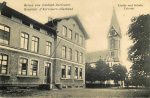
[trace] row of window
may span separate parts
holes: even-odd
[[[68,29],[68,31],[66,26],[63,26],[62,36],[68,38],[70,40],[72,40],[72,30],[70,29]],[[83,36],[80,35],[80,37],[78,33],[75,33],[75,42],[81,44],[79,45],[83,45]]]
[[[9,44],[9,40],[10,28],[6,26],[2,25],[0,25],[0,43],[7,44]],[[24,49],[28,50],[29,40],[29,34],[28,34],[24,32],[22,32],[21,35],[21,43],[20,47],[23,49]],[[39,38],[34,36],[32,38],[32,47],[31,51],[36,52],[38,52],[39,46]],[[52,44],[52,43],[47,41],[46,44],[46,54],[49,55],[51,54]]]
[[[70,48],[65,47],[67,46],[62,46],[62,56],[63,58],[67,58],[68,60],[72,60],[72,49]],[[76,49],[75,54],[75,61],[81,63],[83,63],[83,53],[81,52],[79,53]],[[78,52],[79,54],[79,59],[78,56]]]
[[[62,72],[62,76],[61,74],[62,78],[64,78],[71,79],[71,75],[72,71],[71,73],[72,69],[71,66],[63,65],[61,67]],[[74,70],[74,79],[83,79],[82,74],[82,68],[75,67]]]
[[[38,63],[40,63],[36,60],[31,60],[30,64],[29,66],[29,62],[28,59],[24,58],[20,58],[19,60],[18,71],[18,75],[29,76],[27,75],[33,76],[37,76],[38,72]],[[0,74],[7,74],[8,68],[8,55],[2,54],[0,54]],[[62,65],[61,70],[62,68],[62,78],[71,78],[71,68],[72,70],[71,66]],[[75,67],[74,74],[75,72],[74,77],[76,79],[82,79],[82,68]],[[50,76],[50,69],[51,63],[45,63],[45,76]]]
[[[27,72],[28,74],[28,69],[29,71],[29,75],[31,76],[37,76],[38,65],[38,61],[36,60],[31,60],[31,64],[29,67],[28,63],[28,59],[24,58],[20,58],[18,69],[18,75],[28,75]]]
[[[2,25],[0,23],[0,43],[7,44],[9,44],[10,34],[10,28],[8,26]],[[29,34],[25,33],[26,32],[21,32],[21,41],[20,46],[23,50],[24,49],[28,50],[29,42]],[[31,51],[36,52],[38,52],[39,48],[39,38],[34,36],[32,36],[32,47]],[[48,41],[46,43],[46,53],[47,55],[51,55],[52,47],[52,43]]]
[[[18,71],[18,75],[22,75],[27,76],[28,75],[33,76],[37,76],[38,72],[38,61],[36,60],[31,60],[30,64],[29,66],[29,62],[28,59],[24,58],[20,58],[19,60]],[[0,74],[7,74],[8,68],[8,55],[2,54],[0,54]],[[52,63],[45,63],[45,76],[49,76],[51,74],[49,72],[51,71],[49,71],[51,64]]]
[[[29,34],[28,34],[24,32],[22,32],[21,35],[21,47],[22,49],[26,49],[27,50],[28,49],[29,41]],[[32,47],[31,51],[36,52],[38,52],[39,48],[39,38],[34,36],[32,36]],[[46,41],[46,53],[47,55],[51,55],[52,49],[52,43],[48,41]]]

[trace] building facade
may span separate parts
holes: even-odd
[[[85,69],[84,65],[85,61],[85,44],[86,34],[83,34],[81,29],[76,22],[73,18],[70,22],[74,22],[77,28],[76,29],[71,27],[70,28],[72,31],[72,35],[69,35],[69,29],[61,25],[64,24],[66,26],[71,26],[65,20],[60,23],[58,23],[60,26],[57,27],[57,29],[47,25],[38,22],[7,6],[6,7],[6,2],[2,2],[4,3],[0,3],[0,86],[21,86],[25,87],[32,86],[46,85],[49,89],[53,89],[59,85],[60,88],[66,86],[67,88],[78,87],[84,87],[85,75],[84,77]],[[78,32],[79,36],[78,37],[82,36],[82,42],[80,39],[80,44],[75,42],[75,33],[73,32]],[[60,30],[60,32],[56,31]],[[66,37],[65,32],[67,35]]]
[[[56,29],[57,31],[57,37],[55,45],[58,45],[56,47],[55,58],[56,56],[55,65],[57,66],[54,72],[59,74],[55,74],[54,79],[55,77],[55,84],[61,84],[62,88],[84,88],[85,86],[85,42],[89,37],[83,27],[77,15],[73,15],[75,16],[71,16],[59,18],[54,19],[49,21],[46,25]]]

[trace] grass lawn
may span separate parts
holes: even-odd
[[[0,97],[43,97],[58,98],[75,97],[86,97],[84,98],[89,97],[150,97],[150,92],[149,94],[150,90],[148,89],[127,89],[111,88],[101,88],[97,89],[70,89],[54,90],[41,90],[33,89],[17,92],[2,92],[0,93]]]

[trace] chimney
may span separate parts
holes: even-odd
[[[6,6],[6,2],[5,1],[1,4],[4,6]]]
[[[6,2],[5,1],[2,3],[0,3],[0,10],[1,10],[6,6]]]
[[[52,21],[54,19],[52,17],[48,17],[48,22]]]

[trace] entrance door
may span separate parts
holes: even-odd
[[[51,79],[50,75],[51,77],[51,63],[46,63],[45,66],[45,80],[46,84],[50,84],[50,79],[51,81],[50,77]]]

